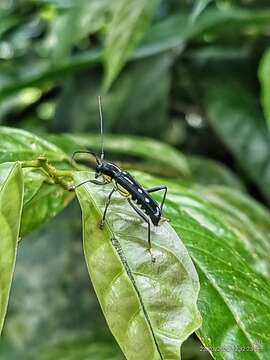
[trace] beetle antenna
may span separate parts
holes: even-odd
[[[102,107],[101,96],[98,96],[99,113],[100,117],[100,126],[101,142],[101,155],[100,157],[102,161],[104,158],[104,137],[103,124]]]

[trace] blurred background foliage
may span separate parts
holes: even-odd
[[[139,136],[142,142],[147,143],[143,137],[161,140],[181,150],[186,155],[179,170],[186,177],[191,175],[202,184],[228,184],[235,188],[247,189],[251,195],[266,205],[270,203],[270,137],[268,127],[270,116],[270,58],[269,54],[270,32],[270,6],[268,0],[185,0],[1,0],[0,5],[0,124],[26,129],[47,137],[52,133],[97,133],[99,129],[97,95],[102,93],[106,133],[118,135],[106,143],[108,157],[116,158],[136,169],[138,158],[143,157],[148,160],[147,167],[155,157],[162,158],[166,150],[152,154],[136,149],[136,142],[124,143],[126,135]],[[90,286],[82,254],[79,209],[74,203],[51,222],[32,234],[20,249],[7,319],[0,345],[0,356],[4,359],[24,358],[45,359],[122,359],[122,355],[108,331],[93,291]],[[65,148],[65,137],[50,136],[51,140],[63,147],[70,154],[80,145],[85,148],[87,141],[95,148],[100,148],[97,138],[74,137],[74,147]],[[207,357],[206,353],[201,353],[195,339],[191,339],[184,346],[184,358],[193,359]],[[164,177],[168,175],[166,165],[154,170]],[[36,355],[36,348],[44,350]]]

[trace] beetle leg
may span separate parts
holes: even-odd
[[[137,207],[131,200],[132,199],[127,198],[128,201],[131,206],[140,217],[147,223],[148,227],[148,250],[150,253],[153,264],[154,263],[156,259],[152,253],[151,234],[150,221],[149,219],[142,210]]]
[[[149,193],[163,190],[164,190],[164,193],[162,201],[160,206],[160,210],[162,213],[163,206],[166,198],[167,192],[167,186],[161,185],[162,186],[158,186],[148,189],[145,190]]]
[[[106,181],[91,180],[90,180],[90,182],[96,185],[105,185],[109,183]]]
[[[104,210],[102,219],[100,225],[101,230],[103,226],[105,221],[107,210],[110,204],[111,198],[113,194],[115,191],[115,189],[113,188],[108,196],[107,200],[106,201],[105,208]]]
[[[77,188],[85,184],[90,182],[91,183],[95,184],[96,185],[106,185],[107,183],[108,182],[103,182],[96,180],[89,179],[89,180],[84,181],[81,183],[77,185],[74,185],[69,187],[69,191],[73,191]]]

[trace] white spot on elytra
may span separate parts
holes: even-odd
[[[160,210],[157,206],[156,209],[155,217],[156,216],[158,216],[160,212]]]
[[[151,201],[147,198],[145,198],[145,201],[148,203]]]
[[[124,178],[130,182],[132,184],[134,184],[128,177],[124,176]]]
[[[138,192],[141,193],[142,193],[142,191],[139,187],[138,189]]]

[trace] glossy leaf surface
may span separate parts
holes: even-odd
[[[221,163],[214,160],[211,160],[207,158],[199,156],[187,156],[187,160],[190,167],[192,176],[192,180],[194,184],[207,186],[212,185],[225,185],[236,189],[245,190],[245,187],[239,178],[228,168]]]
[[[0,165],[0,226],[1,230],[0,235],[0,333],[1,333],[7,309],[9,295],[14,269],[17,250],[17,246],[21,216],[23,197],[23,184],[22,171],[18,163],[6,163]]]
[[[116,194],[109,209],[106,226],[101,230],[99,226],[104,206],[110,187],[103,188],[89,183],[78,188],[77,193],[82,209],[83,216],[84,250],[89,273],[106,319],[111,330],[118,342],[127,359],[179,359],[181,343],[196,329],[201,325],[201,319],[196,304],[199,288],[198,278],[194,267],[184,246],[170,225],[166,222],[152,230],[153,251],[157,261],[153,264],[147,250],[147,228],[125,200]],[[86,172],[75,175],[77,184],[89,178],[90,174]]]
[[[23,236],[27,234],[50,218],[54,216],[66,206],[74,198],[74,194],[70,193],[59,186],[55,184],[48,184],[48,179],[39,169],[32,170],[24,168],[24,179],[25,191],[23,211],[20,231],[20,235]],[[19,129],[4,127],[0,127],[0,161],[11,161],[35,160],[39,155],[46,156],[51,161],[64,161],[69,157],[59,148],[53,144],[29,132]]]
[[[209,348],[215,359],[230,359],[232,355],[234,359],[268,359],[270,349],[269,324],[270,305],[269,301],[270,291],[269,276],[270,272],[269,265],[270,244],[269,237],[270,231],[269,212],[243,193],[220,187],[193,189],[170,182],[167,200],[165,207],[165,214],[171,221],[172,225],[187,247],[199,274],[201,288],[198,304],[203,319],[202,326],[197,332],[203,344]],[[156,185],[161,182],[149,176],[140,176],[147,187]],[[244,347],[249,350],[241,351]]]
[[[24,175],[25,193],[20,233],[21,237],[26,235],[56,215],[68,205],[74,198],[74,194],[64,189],[59,185],[55,184],[48,184],[44,175],[37,171],[35,172],[28,169],[24,169]]]
[[[233,230],[241,240],[246,250],[245,254],[248,262],[254,269],[254,270],[263,275],[269,280],[270,276],[270,222],[269,211],[260,204],[250,197],[235,189],[219,186],[214,186],[209,188],[201,189],[201,192],[204,198],[212,204],[218,212],[217,216],[224,220],[231,230]],[[241,247],[238,252],[242,252]]]
[[[24,130],[0,126],[0,162],[14,161],[25,160],[34,160],[40,155],[46,156],[50,160],[64,161],[68,156],[59,148],[45,140],[34,134]]]

